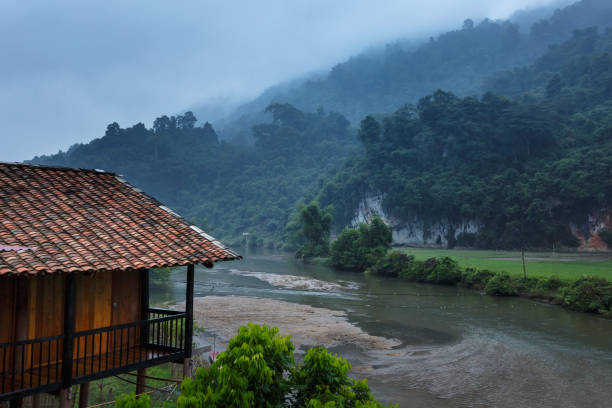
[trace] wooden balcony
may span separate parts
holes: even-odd
[[[148,308],[148,319],[130,323],[77,332],[67,341],[64,335],[0,344],[0,401],[22,396],[44,392],[58,392],[63,384],[78,384],[112,375],[123,373],[171,361],[183,361],[192,342],[186,340],[186,333],[190,332],[185,312]],[[62,359],[65,355],[72,356],[67,367]],[[71,346],[72,352],[64,347]]]

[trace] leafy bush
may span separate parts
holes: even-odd
[[[425,262],[419,261],[413,261],[407,265],[400,273],[400,277],[409,281],[414,282],[425,282],[428,275],[428,271],[425,265]]]
[[[362,263],[363,256],[361,247],[359,243],[360,239],[360,234],[358,230],[354,229],[344,229],[341,233],[331,245],[330,256],[331,254],[331,264],[336,267],[351,270],[358,270]]]
[[[551,291],[557,290],[563,286],[564,282],[557,276],[554,276],[554,275],[547,278],[539,280],[537,287],[542,290]]]
[[[128,394],[122,394],[116,401],[116,408],[148,408],[151,406],[151,402],[150,398],[147,394],[143,394],[138,399],[133,392]]]
[[[605,279],[590,277],[584,277],[574,282],[570,287],[563,289],[562,300],[562,304],[569,309],[584,312],[590,312],[603,313],[612,309],[612,284]]]
[[[289,390],[289,383],[283,376],[294,366],[293,345],[289,340],[289,336],[281,337],[277,329],[251,324],[246,327],[241,327],[237,336],[231,339],[225,352],[221,353],[215,363],[209,369],[198,369],[195,380],[187,379],[182,383],[182,393],[178,401],[180,407],[246,407],[273,406],[279,406],[284,402],[286,394]]]
[[[404,269],[410,268],[412,263],[414,262],[414,256],[410,256],[403,252],[395,250],[388,252],[385,256],[380,258],[369,270],[373,273],[382,276],[395,277],[399,277]]]
[[[376,264],[379,260],[385,256],[391,246],[392,238],[391,228],[387,226],[381,218],[375,215],[370,224],[361,223],[357,229],[345,229],[331,245],[330,253],[332,266],[343,269],[352,270],[364,270]]]
[[[456,261],[449,257],[443,257],[439,259],[431,258],[435,260],[435,265],[432,261],[431,264],[430,271],[427,277],[427,282],[448,285],[453,285],[461,280],[461,271]]]
[[[485,287],[485,293],[489,295],[504,296],[517,296],[518,292],[516,288],[515,283],[510,276],[506,273],[497,273],[489,279]]]
[[[208,368],[198,368],[195,380],[187,379],[183,381],[181,394],[178,400],[178,406],[182,408],[223,408],[227,407],[240,408],[262,407],[290,408],[307,407],[316,408],[321,407],[330,408],[385,407],[373,400],[366,380],[358,381],[347,376],[351,364],[323,348],[311,348],[307,352],[303,363],[297,366],[293,354],[293,346],[288,337],[280,337],[277,328],[270,328],[249,323],[248,327],[240,327],[238,336],[231,339],[227,350],[219,355],[218,360]]]
[[[366,380],[358,381],[346,376],[351,366],[347,361],[331,353],[323,347],[309,349],[304,359],[304,363],[295,370],[292,377],[292,382],[295,386],[295,399],[292,403],[291,407],[357,407],[364,403],[374,403]]]
[[[463,272],[461,277],[461,281],[465,286],[479,290],[484,289],[490,278],[496,274],[494,272],[484,269],[485,270],[474,268],[466,268]]]

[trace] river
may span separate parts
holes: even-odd
[[[399,340],[399,345],[390,350],[364,350],[350,344],[337,346],[332,349],[351,362],[355,377],[367,377],[376,399],[385,402],[397,402],[402,407],[612,407],[612,321],[524,299],[483,296],[473,291],[459,288],[409,283],[400,280],[332,270],[326,267],[295,262],[290,255],[246,255],[244,260],[217,264],[214,269],[196,268],[196,296],[244,296],[281,300],[328,309],[346,311],[349,320],[369,334]],[[172,275],[173,285],[170,290],[155,292],[156,301],[184,298],[184,273]]]

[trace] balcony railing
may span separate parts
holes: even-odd
[[[74,333],[73,340],[70,384],[77,384],[166,362],[180,360],[185,357],[186,337],[186,313],[159,309],[148,309],[148,319],[130,323],[88,330]],[[42,392],[50,392],[59,390],[62,384],[63,366],[62,356],[65,340],[64,335],[44,338],[0,344],[0,400],[7,399],[20,395],[25,395]]]

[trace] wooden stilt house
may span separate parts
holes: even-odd
[[[23,396],[41,393],[59,393],[62,407],[68,405],[68,389],[74,384],[85,384],[94,379],[145,368],[170,361],[189,364],[192,346],[194,271],[195,263],[211,268],[214,262],[238,259],[238,255],[152,198],[114,174],[101,171],[0,163],[0,401],[10,400],[17,407]],[[185,311],[162,310],[149,307],[149,268],[186,266]]]

